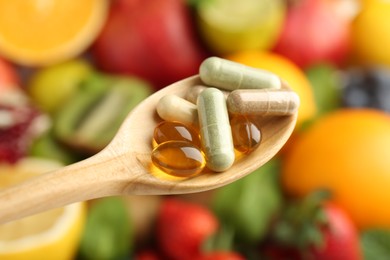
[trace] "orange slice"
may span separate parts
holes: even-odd
[[[94,40],[104,24],[107,15],[109,0],[84,0],[80,1],[58,0],[0,0],[0,54],[19,64],[34,66],[46,65],[66,60],[82,53]]]

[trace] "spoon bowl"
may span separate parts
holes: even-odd
[[[5,222],[75,202],[116,195],[157,195],[191,193],[209,190],[228,184],[245,176],[269,161],[284,145],[293,131],[297,118],[297,113],[289,116],[266,116],[256,118],[257,124],[260,128],[262,136],[260,146],[250,154],[237,157],[231,168],[226,171],[219,173],[208,171],[195,176],[187,178],[170,176],[158,170],[151,162],[153,128],[161,121],[156,112],[156,106],[160,98],[168,94],[174,94],[183,98],[190,87],[202,84],[199,76],[193,76],[166,87],[150,96],[135,108],[127,117],[114,138],[109,145],[97,154],[87,159],[51,172],[46,173],[20,184],[0,191],[0,223]],[[283,82],[283,88],[290,88]]]

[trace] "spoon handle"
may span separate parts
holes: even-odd
[[[129,179],[128,176],[126,181],[122,180],[124,175],[116,174],[124,171],[123,166],[114,159],[109,159],[103,160],[99,154],[85,160],[51,172],[46,173],[30,179],[18,185],[0,191],[0,223],[6,222],[54,208],[59,207],[76,202],[83,201],[106,196],[119,195]]]

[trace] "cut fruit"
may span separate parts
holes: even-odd
[[[54,122],[54,133],[57,138],[71,147],[89,154],[95,153],[101,150],[112,140],[128,113],[151,93],[151,87],[147,82],[134,77],[114,76],[96,73],[91,75],[82,82],[78,89],[61,108],[57,113]]]
[[[0,162],[14,163],[26,155],[29,146],[32,140],[48,129],[50,124],[48,118],[39,112],[35,107],[30,104],[26,95],[19,89],[16,88],[4,90],[1,94],[0,99]]]
[[[85,221],[86,208],[84,203],[76,203],[65,207],[52,210],[18,220],[0,225],[0,259],[14,260],[15,259],[74,259]],[[14,165],[0,165],[0,189],[5,187],[32,177],[37,174],[49,171],[61,167],[61,164],[55,161],[31,158],[26,158]]]
[[[65,62],[46,67],[33,74],[29,81],[28,87],[28,91],[32,99],[42,110],[51,114],[52,115],[71,97],[74,92],[76,92],[79,85],[87,76],[91,74],[93,70],[91,64],[81,59],[73,59]]]
[[[249,50],[267,50],[272,48],[280,34],[285,16],[285,5],[283,1],[277,0],[270,1],[262,0],[247,0],[243,1],[231,0],[214,0],[212,1],[200,1],[197,10],[197,18],[198,28],[200,35],[208,47],[214,52],[225,55],[233,52]]]
[[[66,60],[76,56],[83,52],[93,41],[100,31],[105,21],[108,8],[108,0],[88,0],[78,1],[56,0],[0,0],[0,53],[15,62],[20,64],[34,66],[47,65]]]

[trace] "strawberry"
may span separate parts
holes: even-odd
[[[174,198],[170,198],[163,201],[157,217],[157,242],[162,252],[166,255],[168,259],[178,259],[182,260],[189,259],[193,259],[201,255],[201,248],[204,241],[210,236],[215,233],[218,227],[218,221],[212,212],[207,208],[200,205],[180,200]]]
[[[294,248],[290,248],[284,245],[283,246],[273,242],[271,243],[266,243],[261,249],[261,254],[265,259],[270,260],[300,260],[301,258],[300,252],[296,249]]]
[[[194,259],[192,260],[244,260],[245,258],[238,253],[229,251],[217,251],[209,253],[208,253]]]
[[[134,259],[135,260],[158,260],[162,259],[158,256],[158,254],[152,250],[144,250],[135,254]]]
[[[311,246],[310,253],[314,259],[323,260],[329,259],[336,260],[355,260],[362,259],[360,252],[358,233],[352,222],[342,209],[334,204],[328,203],[324,204],[323,208],[327,221],[326,226],[322,227],[323,243],[321,246]]]
[[[289,259],[328,260],[358,260],[362,259],[361,251],[359,242],[358,231],[344,210],[335,204],[323,200],[323,193],[315,193],[302,200],[291,204],[287,206],[285,212],[277,222],[272,232],[271,245],[267,245],[263,253],[270,259],[277,260],[284,259],[288,253]]]

